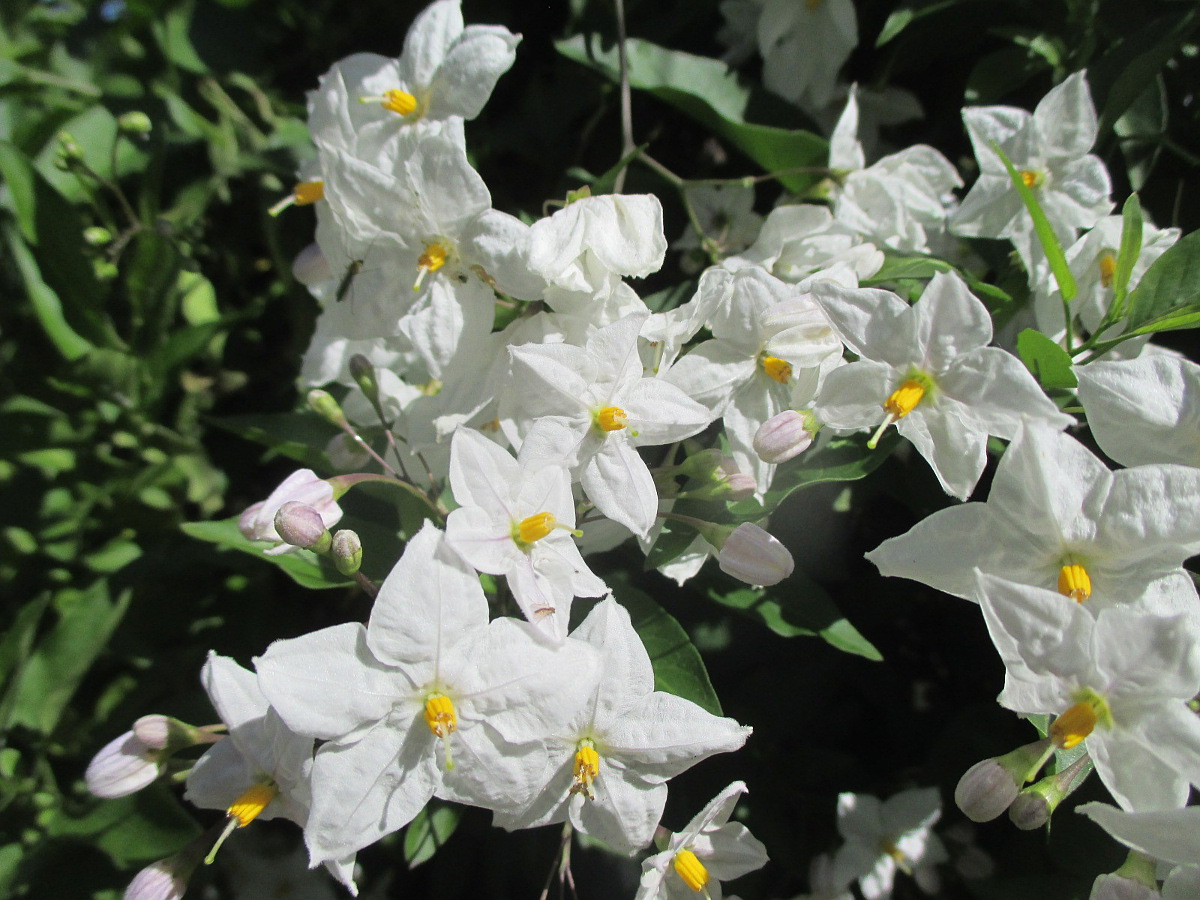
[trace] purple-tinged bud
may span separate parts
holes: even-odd
[[[1050,739],[1042,739],[995,758],[990,758],[977,763],[965,772],[955,789],[955,802],[967,817],[976,822],[990,821],[1003,813],[1017,797],[1022,785],[1039,770],[1051,751]]]
[[[788,577],[794,571],[794,561],[789,551],[779,540],[758,526],[751,523],[743,523],[733,530],[724,541],[718,553],[718,563],[721,570],[749,584],[767,586],[776,584]]]
[[[276,488],[267,499],[248,508],[239,518],[239,528],[244,536],[249,540],[274,542],[275,546],[264,551],[267,555],[277,555],[291,551],[292,545],[284,541],[275,524],[276,516],[282,506],[289,501],[295,501],[312,508],[319,514],[325,529],[331,528],[342,518],[342,511],[336,501],[334,487],[327,481],[319,478],[312,470],[304,469],[295,472]]]
[[[330,281],[334,278],[332,269],[327,258],[321,250],[318,244],[314,242],[307,246],[298,253],[293,262],[291,269],[293,277],[300,283],[308,287]]]
[[[314,508],[299,501],[288,501],[281,505],[275,516],[274,526],[281,539],[287,544],[319,553],[326,553],[331,546],[332,538],[319,512]]]
[[[819,427],[811,413],[788,409],[770,418],[759,427],[753,439],[754,450],[763,461],[772,464],[783,463],[797,456],[811,445]]]
[[[733,472],[726,477],[722,484],[725,490],[721,498],[731,501],[738,501],[752,497],[757,489],[757,481],[753,476],[739,472]]]
[[[1046,824],[1060,803],[1082,784],[1092,770],[1091,758],[1086,753],[1061,772],[1046,777],[1022,791],[1009,808],[1009,817],[1015,826],[1023,830],[1034,830]]]
[[[1162,896],[1158,890],[1156,874],[1156,864],[1153,859],[1132,849],[1123,864],[1116,872],[1098,876],[1094,882],[1089,900],[1157,900]]]
[[[162,774],[166,758],[169,754],[158,748],[149,746],[130,731],[121,735],[103,747],[90,762],[85,773],[85,781],[89,792],[98,797],[109,799],[130,795],[149,785]]]
[[[202,859],[206,848],[213,838],[206,833],[195,839],[176,854],[151,864],[138,872],[125,890],[122,900],[180,900],[186,892],[190,878]]]
[[[333,534],[331,553],[335,566],[340,573],[347,576],[353,576],[358,572],[361,566],[363,552],[361,542],[357,533],[351,530],[343,529]]]

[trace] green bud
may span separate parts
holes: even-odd
[[[150,133],[153,127],[150,117],[144,112],[135,110],[125,113],[118,117],[117,124],[122,133],[131,136],[144,137]]]
[[[58,150],[58,158],[66,162],[82,160],[84,155],[81,147],[69,132],[63,131],[58,134],[59,145]]]
[[[112,242],[113,238],[112,234],[108,229],[101,226],[92,226],[84,229],[83,234],[84,241],[90,246],[97,247],[104,246]]]
[[[350,576],[356,575],[361,566],[363,552],[361,542],[357,534],[353,530],[343,529],[333,535],[331,554],[337,570],[343,575]]]
[[[348,424],[347,420],[337,401],[326,391],[319,389],[310,390],[307,396],[307,401],[311,409],[335,426],[341,427]]]
[[[349,369],[352,376],[366,397],[374,403],[378,401],[378,385],[375,375],[375,368],[366,357],[360,354],[356,354],[349,360]]]

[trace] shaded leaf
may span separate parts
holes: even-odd
[[[1153,263],[1127,298],[1131,334],[1143,334],[1166,330],[1194,327],[1189,323],[1195,310],[1200,309],[1200,232],[1194,232],[1185,236]]]
[[[307,550],[295,550],[289,553],[276,556],[267,556],[262,552],[269,547],[264,543],[248,541],[239,531],[237,516],[230,519],[206,522],[185,523],[180,526],[183,532],[193,538],[240,551],[277,566],[301,586],[312,589],[328,589],[344,587],[355,583],[339,573],[331,563]]]
[[[109,855],[116,866],[124,868],[166,857],[180,850],[187,842],[200,835],[200,829],[165,784],[159,783],[129,796],[99,803],[82,816],[73,817],[61,811],[50,820],[47,830],[50,837],[85,839]]]
[[[407,827],[404,838],[404,859],[410,869],[415,868],[432,857],[445,843],[455,831],[461,818],[461,814],[458,808],[432,799],[414,818]]]
[[[1073,371],[1071,357],[1060,345],[1035,329],[1025,329],[1018,335],[1017,344],[1018,353],[1022,361],[1044,389],[1074,389],[1077,385],[1077,379]]]

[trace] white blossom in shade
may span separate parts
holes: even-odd
[[[754,476],[761,492],[767,490],[775,467],[761,459],[752,444],[760,425],[786,408],[801,405],[813,396],[824,372],[839,363],[842,345],[820,306],[802,286],[791,286],[755,266],[744,267],[723,276],[730,283],[723,302],[709,317],[713,338],[700,344],[675,363],[663,377],[722,417],[733,457],[741,471]]]
[[[604,326],[632,313],[645,311],[645,305],[621,278],[646,276],[661,268],[667,247],[660,200],[653,195],[602,195],[579,199],[530,226],[528,265],[531,272],[545,281],[544,300],[555,311],[582,316],[597,326]]]
[[[254,819],[286,818],[305,827],[309,813],[313,741],[290,730],[271,707],[259,687],[257,677],[231,659],[210,653],[201,674],[202,683],[229,735],[200,756],[188,777],[185,799],[202,808],[227,810],[231,824],[241,828]],[[353,878],[354,859],[353,851],[323,860],[332,875],[357,894]]]
[[[562,458],[577,473],[586,495],[599,511],[642,536],[650,529],[658,512],[658,493],[649,469],[636,450],[641,446],[655,446],[684,439],[701,431],[713,418],[709,411],[666,380],[644,376],[637,338],[647,315],[631,315],[594,332],[583,348],[564,344],[525,345],[511,349],[514,377],[519,389],[512,393],[517,418],[526,431],[535,418],[554,417],[546,427],[547,440],[561,448]]]
[[[1066,261],[1076,281],[1077,294],[1071,303],[1071,315],[1088,334],[1095,333],[1114,300],[1116,266],[1123,228],[1123,216],[1105,216],[1065,251]],[[1056,281],[1042,256],[1029,280],[1033,288],[1033,304],[1038,330],[1056,340],[1062,340],[1066,330],[1064,304]],[[1132,292],[1150,266],[1179,239],[1180,231],[1176,228],[1159,229],[1144,222],[1141,247],[1130,274],[1128,289]],[[1117,352],[1139,351],[1146,341],[1136,338],[1115,348]],[[1125,331],[1125,326],[1120,317],[1106,336],[1113,337]]]
[[[974,568],[1021,583],[1059,591],[1093,612],[1123,602],[1160,615],[1181,613],[1194,623],[1198,601],[1190,576],[1182,569],[1183,561],[1200,551],[1200,511],[1193,499],[1200,494],[1200,470],[1176,466],[1145,466],[1113,472],[1076,440],[1052,429],[1032,424],[1019,433],[998,464],[988,501],[967,503],[936,512],[903,535],[886,541],[866,555],[884,575],[910,578],[959,597],[975,599]]]
[[[759,265],[781,280],[794,283],[830,270],[843,273],[849,270],[855,281],[871,277],[883,266],[884,254],[873,244],[866,242],[858,232],[835,219],[828,207],[810,204],[780,206],[768,213],[757,239],[746,251],[725,261],[724,265],[730,269],[747,264]]]
[[[575,508],[569,471],[560,462],[543,457],[536,424],[533,433],[526,437],[519,460],[474,429],[458,428],[451,442],[450,485],[459,506],[447,519],[446,541],[470,564],[482,572],[504,576],[525,617],[550,639],[560,643],[567,635],[574,596],[596,597],[607,593],[606,584],[589,570],[574,542]]]
[[[830,168],[835,170],[837,183],[832,193],[834,219],[858,232],[867,240],[902,252],[930,253],[930,243],[945,233],[947,219],[955,203],[952,191],[963,184],[955,168],[941,153],[926,145],[916,145],[885,157],[867,168],[863,148],[857,138],[859,111],[856,87],[851,87],[844,111],[830,140]]]
[[[728,49],[721,59],[732,67],[740,64],[758,51],[757,27],[766,0],[720,0],[719,9],[724,21],[716,36],[718,41]]]
[[[555,649],[533,635],[531,624],[501,617],[489,623],[488,605],[476,575],[444,541],[440,532],[427,522],[382,585],[366,628],[353,622],[273,644],[256,662],[263,691],[284,720],[298,732],[322,740],[312,770],[313,803],[305,834],[313,862],[345,856],[403,827],[435,796],[497,810],[526,803],[536,776],[503,736],[509,728],[549,730],[569,717],[595,687],[595,652],[572,640]]]
[[[828,104],[834,94],[839,70],[858,42],[856,13],[852,0],[823,0],[817,3],[800,3],[793,0],[766,0],[757,27],[758,45],[764,61],[763,83],[771,91],[798,105],[819,108]]]
[[[630,855],[648,844],[661,817],[667,794],[667,780],[715,753],[738,750],[752,731],[731,719],[711,715],[691,701],[654,689],[654,674],[649,657],[624,608],[611,597],[597,604],[571,636],[598,649],[601,676],[592,695],[570,721],[547,737],[538,734],[537,752],[544,760],[543,785],[526,809],[496,818],[497,824],[509,829],[534,827],[567,819],[578,830]]]
[[[839,793],[837,809],[837,828],[846,843],[837,851],[834,862],[834,883],[847,883],[857,880],[864,899],[875,900],[891,896],[897,871],[910,875],[925,894],[937,893],[940,882],[936,866],[949,858],[944,846],[931,829],[941,816],[941,801],[937,788],[921,788],[902,791],[883,802],[869,794]]]
[[[762,224],[763,218],[752,210],[756,194],[752,186],[737,184],[721,185],[701,185],[687,189],[686,196],[703,234],[698,234],[695,226],[690,223],[682,235],[672,245],[672,249],[685,252],[680,266],[688,273],[700,272],[710,261],[713,254],[720,258],[744,251],[755,241]]]
[[[1111,210],[1109,175],[1102,161],[1088,152],[1096,141],[1098,122],[1084,73],[1076,71],[1041,99],[1033,113],[1009,106],[975,107],[963,109],[963,116],[981,173],[950,222],[951,230],[964,237],[1010,238],[1031,272],[1039,251],[1031,218],[992,144],[996,143],[1032,190],[1063,246],[1073,243],[1078,229],[1091,227]]]
[[[1163,810],[1132,812],[1101,802],[1090,802],[1078,806],[1075,811],[1090,818],[1117,840],[1130,848],[1160,861],[1192,866],[1200,862],[1200,805]]]
[[[829,373],[814,406],[820,422],[838,430],[876,430],[875,441],[883,428],[891,424],[927,458],[945,492],[964,500],[971,492],[985,468],[987,436],[1014,437],[1023,420],[1035,420],[1063,429],[1075,421],[1057,408],[1018,358],[1003,350],[989,346],[993,329],[988,311],[956,274],[935,274],[919,300],[911,306],[892,292],[868,289],[849,290],[825,281],[814,285],[814,294],[844,342],[860,359]]]
[[[1105,786],[1123,807],[1135,812],[1174,809],[1186,803],[1190,783],[1200,784],[1200,721],[1187,705],[1200,689],[1200,647],[1179,616],[1148,616],[1127,608],[1109,608],[1094,616],[1077,603],[1065,602],[1054,592],[979,573],[979,599],[992,640],[1006,666],[1005,686],[997,701],[1018,713],[1056,715],[1049,734],[1059,746],[1067,749],[1083,741]]]
[[[667,849],[646,859],[642,864],[642,874],[635,900],[693,900],[703,889],[711,900],[721,900],[723,895],[721,882],[733,879],[759,868],[767,862],[766,848],[741,823],[728,821],[737,803],[746,790],[745,784],[739,781],[731,784],[720,793],[681,831],[671,835]]]
[[[1096,361],[1077,367],[1078,393],[1094,438],[1107,456],[1124,466],[1171,463],[1200,467],[1200,366],[1187,360],[1163,354],[1147,354],[1132,360]]]
[[[327,528],[334,526],[341,518],[343,514],[334,496],[334,489],[330,483],[318,477],[311,469],[301,469],[293,473],[272,492],[266,500],[253,504],[242,513],[239,519],[239,530],[248,540],[273,542],[274,546],[263,551],[268,555],[279,555],[295,550],[293,546],[283,543],[274,525],[275,515],[284,503],[291,501],[299,502],[316,510]]]
[[[462,145],[462,120],[475,118],[486,103],[499,77],[512,66],[520,37],[499,26],[464,25],[459,0],[437,0],[416,17],[409,30],[399,60],[368,53],[355,54],[336,64],[320,81],[317,90],[308,95],[310,130],[320,148],[344,150],[372,164],[394,159],[404,151],[398,149],[397,137],[412,126],[427,134],[431,132],[448,133]]]

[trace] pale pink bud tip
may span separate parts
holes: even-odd
[[[788,409],[770,418],[759,427],[753,439],[753,446],[756,452],[763,461],[772,464],[780,464],[793,458],[809,447],[812,443],[814,436],[809,416],[795,410]]]
[[[750,523],[742,523],[725,540],[718,554],[718,564],[722,571],[749,584],[767,586],[776,584],[788,577],[794,571],[794,561],[789,551],[780,541],[758,526]]]
[[[1162,896],[1158,890],[1143,883],[1117,874],[1107,874],[1097,877],[1093,885],[1089,900],[1161,900]]]
[[[133,723],[133,733],[143,744],[154,750],[161,750],[166,748],[172,734],[172,720],[166,716],[155,714],[141,717]]]
[[[85,773],[85,781],[89,792],[96,796],[110,799],[129,795],[149,785],[161,774],[159,751],[149,746],[130,731],[121,735],[102,748],[91,761]]]
[[[997,818],[1011,805],[1018,795],[1019,787],[1011,772],[994,758],[984,760],[971,767],[961,778],[955,790],[955,801],[961,811],[972,821],[985,822]]]
[[[332,280],[334,276],[328,260],[318,245],[314,242],[303,249],[297,254],[292,264],[292,275],[299,282],[307,287]]]
[[[274,526],[281,539],[286,543],[301,548],[315,548],[328,543],[331,539],[320,513],[312,507],[299,501],[288,501],[281,506],[275,515]]]
[[[724,499],[734,501],[746,499],[754,495],[757,488],[757,483],[754,477],[740,472],[736,472],[727,476],[724,483],[728,489]]]
[[[180,900],[187,890],[189,872],[185,873],[177,871],[177,857],[170,857],[154,863],[138,872],[128,886],[124,894],[124,900]]]

